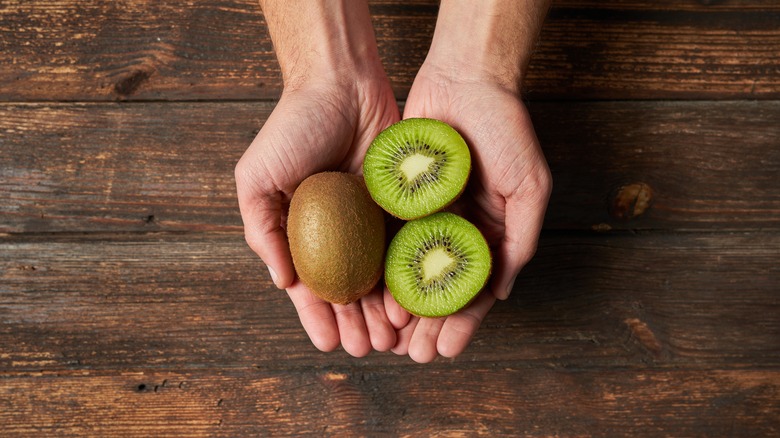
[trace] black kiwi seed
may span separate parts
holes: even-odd
[[[422,269],[420,265],[424,256],[430,251],[437,248],[443,248],[448,254],[454,254],[457,260],[455,269],[459,271],[463,270],[467,264],[467,260],[465,260],[463,254],[451,247],[451,239],[447,237],[438,237],[425,241],[412,259],[413,263],[409,263],[407,267],[414,270],[415,274],[415,280],[420,290],[426,294],[443,291],[456,276],[457,272],[451,271],[444,273],[441,277],[430,280],[425,285],[422,274]]]
[[[413,147],[408,141],[401,147],[393,153],[393,158],[398,162],[415,153],[423,152],[430,157],[437,160],[430,164],[431,169],[421,175],[413,182],[415,189],[419,189],[421,178],[427,182],[432,183],[438,179],[440,171],[443,163],[447,161],[443,157],[439,158],[440,155],[444,155],[444,151],[437,149],[432,149],[430,145],[425,143],[415,144]],[[386,166],[387,170],[398,170],[391,166]],[[397,180],[404,181],[403,177],[399,175]]]

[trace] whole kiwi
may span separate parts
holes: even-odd
[[[361,177],[351,174],[336,172],[324,172],[310,176],[299,185],[292,198],[288,214],[287,231],[291,254],[298,277],[314,294],[331,303],[346,304],[356,301],[369,292],[376,284],[383,272],[383,262],[385,251],[385,225],[383,211],[371,198]]]

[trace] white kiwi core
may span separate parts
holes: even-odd
[[[419,153],[415,153],[405,158],[401,163],[399,167],[407,179],[407,180],[412,181],[421,174],[427,171],[432,163],[434,163],[435,159]]]
[[[442,248],[435,248],[424,254],[422,261],[422,267],[423,281],[427,282],[431,280],[442,276],[451,270],[456,263],[456,259],[451,256]]]

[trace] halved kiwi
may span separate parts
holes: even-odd
[[[491,254],[487,243],[480,231],[465,219],[452,213],[442,212],[406,223],[391,241],[386,257],[385,268],[385,282],[395,300],[405,309],[414,315],[426,317],[441,317],[457,312],[474,299],[487,282],[491,271]]]
[[[446,123],[433,119],[413,118],[401,121],[388,127],[377,136],[370,146],[364,159],[363,172],[367,187],[372,197],[381,207],[394,216],[407,220],[419,218],[440,210],[455,200],[464,191],[471,168],[471,159],[468,146],[460,134]]]

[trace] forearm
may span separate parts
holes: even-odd
[[[450,76],[478,80],[491,79],[510,89],[516,89],[521,83],[544,19],[551,0],[484,0],[478,1],[442,0],[433,40],[426,62]]]
[[[376,73],[377,67],[381,68],[374,34],[366,1],[344,0],[259,0],[261,5],[280,65],[285,86],[290,87],[313,78],[340,80],[353,80],[355,76],[368,76]]]

